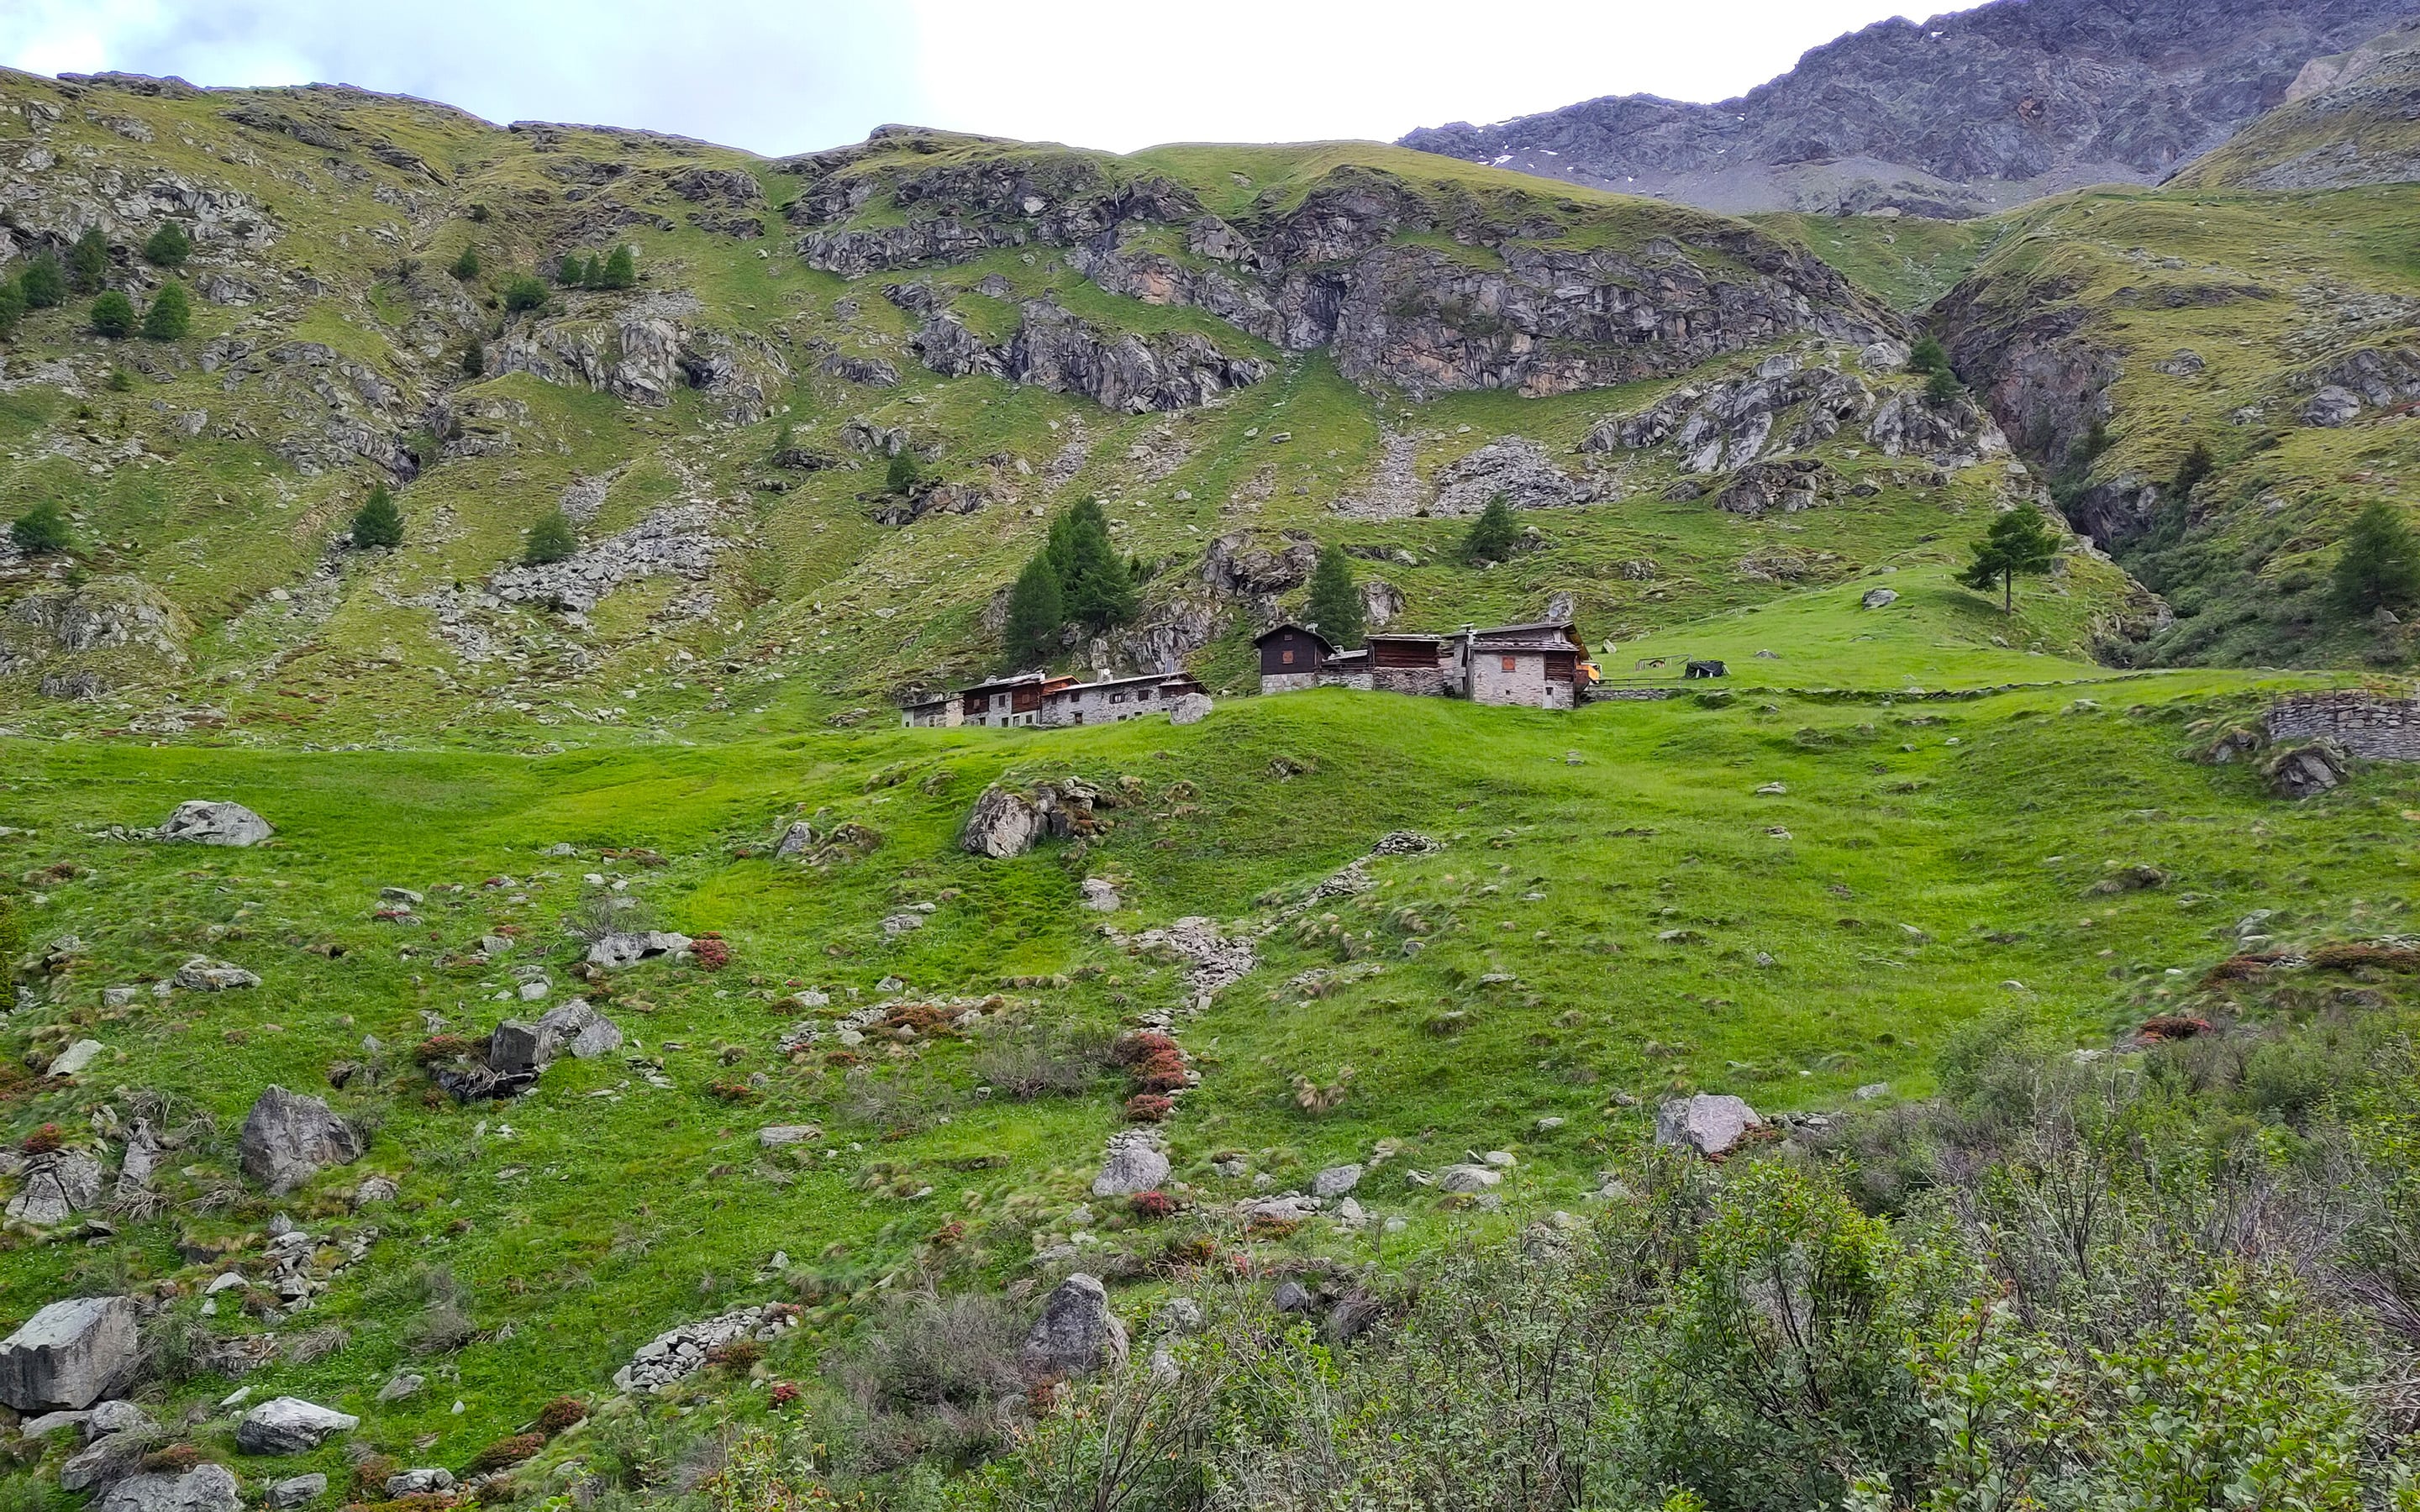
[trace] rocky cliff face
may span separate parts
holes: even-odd
[[[914,149],[928,139],[896,131],[859,148],[788,162],[783,169],[812,180],[789,209],[806,264],[845,277],[968,263],[1000,251],[1047,252],[1101,289],[1156,305],[1194,307],[1274,347],[1331,350],[1345,377],[1415,394],[1499,388],[1539,397],[1681,373],[1713,359],[1807,334],[1862,345],[1897,331],[1897,319],[1816,257],[1731,222],[1689,216],[1662,226],[1615,206],[1566,207],[1560,215],[1533,195],[1442,195],[1410,178],[1358,163],[1334,169],[1281,208],[1228,218],[1209,211],[1194,190],[1082,154],[1018,148],[934,165]],[[1114,409],[1182,409],[1259,377],[1265,365],[1221,351],[1206,339],[1123,343],[1124,356],[1098,350],[1080,324],[1025,304],[1016,341],[986,344],[949,313],[954,293],[923,281],[889,289],[892,301],[927,317],[913,347],[936,372],[985,372],[1094,395]]]
[[[1918,24],[1895,17],[1810,52],[1791,72],[1736,100],[1707,106],[1642,96],[1610,97],[1491,126],[1452,125],[1411,132],[1405,147],[1736,212],[1775,209],[1852,212],[1888,208],[1938,216],[1988,214],[2045,193],[2093,182],[2157,183],[2285,98],[2306,62],[2353,48],[2420,9],[2420,0],[2000,0]]]

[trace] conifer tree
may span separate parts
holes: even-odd
[[[1918,338],[1912,347],[1907,365],[1910,371],[1924,375],[1931,375],[1950,370],[1950,363],[1944,347],[1937,337],[1928,334]]]
[[[68,270],[79,293],[96,293],[101,288],[109,268],[109,254],[106,239],[96,225],[85,231],[72,245],[69,256]]]
[[[2006,511],[1994,519],[1983,539],[1975,545],[1975,559],[1957,580],[1966,586],[1986,592],[1996,583],[2004,589],[2004,612],[2013,611],[2013,579],[2019,575],[2040,575],[2049,571],[2061,541],[2031,504]]]
[[[2333,599],[2343,613],[2358,617],[2407,607],[2420,600],[2420,541],[2392,505],[2380,499],[2366,505],[2347,531],[2332,578]]]
[[[633,287],[637,281],[634,252],[628,243],[616,246],[609,256],[596,271],[593,281],[596,286],[607,289],[620,290]]]
[[[404,538],[403,520],[387,486],[380,484],[374,486],[368,498],[353,517],[350,532],[351,545],[358,549],[400,548]]]
[[[1499,492],[1494,496],[1474,522],[1464,542],[1464,553],[1474,564],[1508,560],[1517,547],[1519,536],[1506,496]]]
[[[191,321],[191,306],[188,295],[180,282],[169,281],[154,298],[144,316],[143,332],[147,338],[158,341],[180,340],[189,332]]]
[[[1311,579],[1306,615],[1323,638],[1342,651],[1359,647],[1365,636],[1364,609],[1343,550],[1330,546],[1323,549]]]
[[[1128,621],[1135,611],[1137,595],[1131,570],[1110,542],[1107,518],[1097,500],[1086,499],[1054,519],[1044,552],[1058,579],[1066,617],[1099,632]]]
[[[28,309],[51,308],[64,303],[68,293],[66,275],[57,259],[47,253],[32,259],[20,280]]]
[[[11,335],[28,308],[22,285],[18,280],[0,281],[0,338]]]
[[[588,264],[578,253],[566,253],[561,260],[555,274],[555,282],[563,287],[582,287],[589,282]]]
[[[96,333],[107,338],[122,338],[132,333],[136,326],[136,315],[131,301],[123,291],[106,290],[94,300],[90,311],[90,324]]]
[[[480,271],[480,261],[475,248],[466,245],[451,266],[450,272],[458,281],[468,282],[476,278]]]
[[[892,494],[904,496],[911,492],[923,478],[920,460],[912,449],[903,444],[900,451],[890,457],[886,471],[886,489]]]
[[[171,221],[163,223],[145,242],[143,252],[144,258],[156,266],[172,269],[180,268],[188,259],[192,251],[191,239],[178,223]]]
[[[1011,590],[1003,641],[1007,662],[1012,669],[1032,668],[1047,662],[1058,653],[1060,634],[1066,619],[1057,577],[1045,554],[1038,553],[1029,561]]]
[[[523,562],[530,565],[541,565],[566,561],[577,551],[579,544],[575,527],[561,508],[550,509],[532,526],[526,537]]]

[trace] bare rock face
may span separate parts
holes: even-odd
[[[1016,790],[993,784],[978,799],[960,833],[960,845],[969,854],[1002,860],[1026,853],[1043,831],[1043,820],[1034,804]]]
[[[187,841],[211,845],[245,847],[272,837],[274,827],[254,811],[239,804],[225,801],[193,800],[182,803],[155,834],[163,841]]]
[[[1047,1298],[1043,1312],[1025,1339],[1019,1361],[1028,1377],[1065,1379],[1122,1367],[1127,1358],[1128,1343],[1125,1328],[1110,1309],[1103,1283],[1092,1276],[1077,1273],[1063,1280]]]
[[[1609,97],[1490,126],[1460,123],[1411,132],[1402,146],[1737,214],[1777,209],[1845,214],[1884,208],[1946,218],[1991,214],[2033,197],[2095,182],[2156,183],[2286,97],[2307,60],[2353,49],[2411,14],[2406,1],[2150,0],[2116,8],[2099,0],[2000,0],[1957,15],[1883,21],[1807,54],[1793,69],[1739,99],[1716,104],[1683,103],[1647,96]]]
[[[2273,795],[2299,799],[2329,792],[2342,783],[2350,773],[2350,762],[2343,748],[2332,741],[2318,740],[2279,749],[2269,758],[2263,768]]]
[[[0,1344],[0,1401],[22,1412],[85,1409],[114,1393],[132,1378],[141,1351],[132,1300],[121,1296],[79,1298],[47,1304]]]
[[[982,373],[1062,393],[1083,394],[1111,410],[1137,413],[1187,409],[1212,403],[1223,393],[1260,381],[1269,371],[1268,364],[1253,358],[1227,356],[1205,337],[1190,332],[1104,334],[1051,301],[1031,301],[1020,306],[1020,328],[1009,343],[988,347],[946,311],[932,316],[910,341],[911,349],[935,372],[953,377]]]
[[[271,1086],[256,1100],[245,1120],[240,1135],[240,1165],[244,1174],[264,1186],[271,1196],[281,1196],[307,1182],[320,1168],[350,1164],[365,1152],[361,1137],[321,1101]]]
[[[290,1454],[307,1452],[335,1434],[351,1432],[360,1427],[360,1419],[293,1396],[280,1396],[248,1411],[239,1424],[236,1436],[239,1448],[250,1454]]]
[[[1667,1102],[1657,1111],[1655,1143],[1666,1146],[1686,1145],[1706,1156],[1720,1156],[1731,1151],[1749,1132],[1763,1127],[1764,1120],[1743,1100],[1735,1096],[1700,1094]]]

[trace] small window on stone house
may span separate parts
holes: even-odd
[[[1501,671],[1508,673],[1515,671],[1517,665],[1517,658],[1511,656],[1505,656],[1500,658]]]

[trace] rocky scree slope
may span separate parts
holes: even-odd
[[[1917,23],[1895,17],[1809,52],[1791,72],[1731,101],[1696,105],[1647,96],[1610,97],[1491,126],[1458,124],[1411,132],[1403,146],[1735,212],[1791,209],[1843,214],[1887,208],[1946,218],[1991,214],[2046,194],[2097,182],[2157,183],[2282,100],[2310,59],[2352,49],[2415,10],[2410,0],[2152,0],[2118,8],[2099,0],[2000,0]]]

